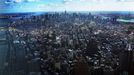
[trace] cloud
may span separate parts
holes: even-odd
[[[39,6],[38,9],[38,10],[43,11],[66,11],[64,10],[69,11],[134,11],[134,7],[133,9],[134,5],[134,2],[106,2],[108,3],[102,2],[97,3],[99,2],[95,3],[97,2],[91,2],[89,1],[91,0],[87,0],[90,2],[84,1],[80,2],[81,1],[68,1],[64,3],[59,4],[51,3],[44,5],[45,4],[39,5],[37,6]]]
[[[17,4],[13,7],[15,8],[9,9],[10,8],[4,9],[0,9],[2,12],[3,10],[10,11],[8,10],[15,12],[17,11],[18,13],[18,11],[23,12],[31,12],[46,11],[66,11],[64,10],[69,11],[134,11],[134,1],[130,0],[124,0],[126,1],[118,0],[54,0],[56,1],[52,0],[39,0],[43,2],[39,2],[35,3],[37,2],[20,3]]]

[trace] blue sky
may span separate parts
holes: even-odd
[[[1,9],[0,10],[2,12],[31,12],[48,11],[66,11],[64,10],[69,11],[134,11],[134,0],[8,0],[7,2],[4,0],[0,0],[1,4],[0,8],[3,8]]]

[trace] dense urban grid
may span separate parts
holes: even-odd
[[[9,54],[7,58],[9,59],[5,65],[9,68],[4,70],[6,70],[3,74],[3,75],[7,73],[8,69],[8,72],[12,72],[11,75],[133,75],[134,65],[134,56],[133,52],[134,48],[134,25],[131,23],[123,23],[117,22],[117,18],[121,18],[118,16],[113,16],[108,17],[105,15],[86,13],[69,13],[65,12],[63,13],[49,13],[38,15],[24,16],[16,19],[9,23],[7,27],[6,26],[7,32],[6,30],[7,39],[9,39],[13,50],[11,50]],[[17,53],[20,49],[21,58],[18,58]],[[9,67],[10,64],[15,64],[10,66]],[[17,69],[20,72],[16,72]],[[9,60],[14,60],[15,61],[11,61]],[[13,57],[9,56],[13,55]],[[20,67],[21,65],[21,68],[17,68]]]

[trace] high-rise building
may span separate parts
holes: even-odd
[[[127,46],[127,50],[123,50],[125,51],[121,52],[120,57],[120,63],[119,61],[120,65],[120,73],[123,75],[133,75],[133,66],[134,68],[133,63],[133,50],[131,48],[131,44],[128,44]]]

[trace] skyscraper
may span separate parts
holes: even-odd
[[[120,65],[120,73],[123,75],[133,75],[133,50],[131,48],[131,44],[128,44],[127,46],[127,50],[123,50],[125,51],[121,52],[120,57],[120,63],[119,61]]]

